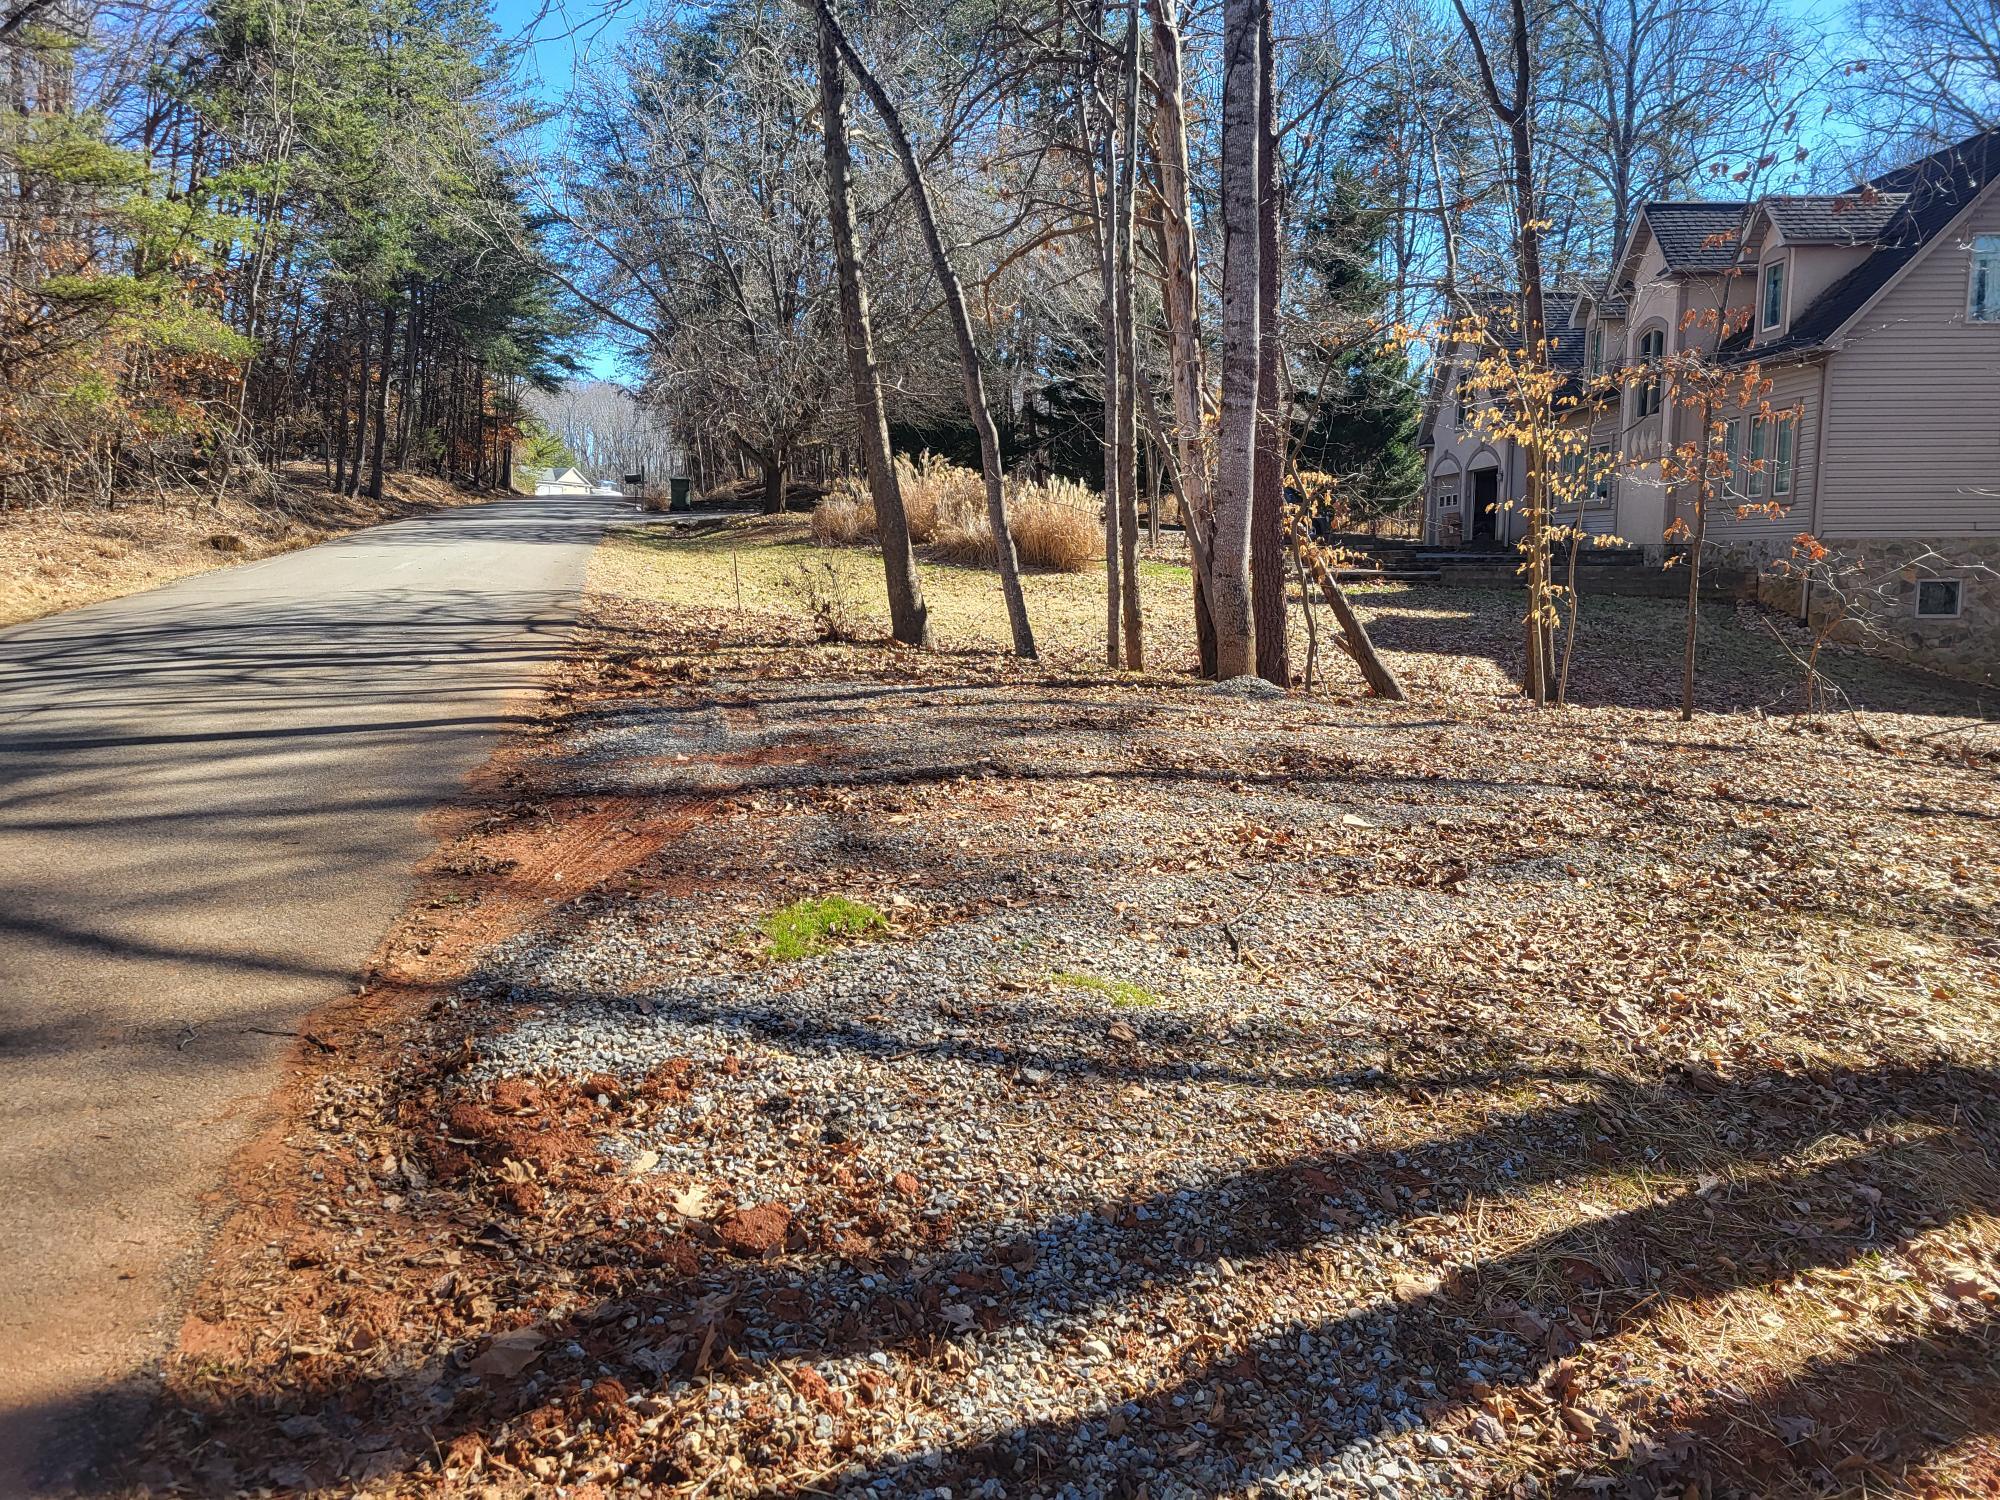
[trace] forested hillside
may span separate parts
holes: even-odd
[[[553,375],[560,324],[542,269],[542,249],[505,156],[529,120],[499,35],[477,0],[239,0],[87,7],[74,0],[32,0],[3,12],[0,54],[0,505],[99,501],[189,488],[259,493],[285,458],[321,459],[338,489],[380,495],[385,467],[416,467],[475,484],[504,481],[525,383]]]

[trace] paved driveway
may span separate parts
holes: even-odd
[[[530,691],[571,626],[590,549],[606,524],[634,518],[629,504],[590,496],[509,500],[417,519],[0,632],[0,1338],[0,1495],[28,1493],[30,1459],[52,1436],[58,1465],[74,1463],[104,1419],[132,1406],[135,1373],[158,1354],[208,1217],[202,1201],[256,1125],[299,1017],[347,988],[400,908],[428,839],[421,821],[530,709]]]

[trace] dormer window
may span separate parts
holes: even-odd
[[[1761,325],[1763,329],[1770,330],[1779,327],[1784,322],[1784,261],[1776,260],[1764,266],[1762,285],[1762,312]]]
[[[1588,365],[1589,373],[1594,374],[1600,373],[1603,367],[1603,330],[1601,325],[1592,328],[1590,335]],[[2000,281],[2000,277],[1995,277],[1996,281]]]
[[[2000,234],[1977,235],[1973,238],[1968,300],[1968,321],[1979,323],[2000,323]]]

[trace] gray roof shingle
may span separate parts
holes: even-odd
[[[1739,358],[1761,360],[1808,353],[1820,347],[1869,302],[1911,260],[1949,226],[1979,192],[2000,176],[2000,130],[1997,126],[1872,180],[1863,187],[1899,202],[1893,214],[1874,236],[1875,251],[1821,294],[1792,324],[1785,337],[1751,347],[1747,332],[1729,341],[1723,349]]]
[[[1648,202],[1641,212],[1671,271],[1725,269],[1737,263],[1740,236],[1749,202]]]
[[[1787,242],[1798,244],[1860,246],[1873,244],[1909,199],[1909,193],[1880,193],[1866,187],[1842,194],[1766,198],[1763,205]]]

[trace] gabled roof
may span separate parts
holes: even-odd
[[[1661,250],[1669,272],[1730,269],[1737,262],[1739,237],[1750,202],[1671,201],[1646,203],[1640,214]]]
[[[1875,298],[1901,270],[1952,223],[1989,184],[2000,178],[2000,129],[1995,127],[1872,180],[1858,189],[1900,199],[1894,211],[1874,236],[1875,251],[1847,274],[1831,285],[1795,320],[1784,338],[1750,348],[1748,332],[1726,343],[1724,349],[1741,357],[1762,359],[1812,351],[1833,338]]]
[[[1765,198],[1760,206],[1790,244],[1850,246],[1872,245],[1908,201],[1909,193],[1880,193],[1868,185],[1849,193]]]
[[[1544,322],[1551,345],[1551,363],[1559,368],[1572,364],[1581,366],[1584,344],[1584,329],[1570,326],[1577,300],[1575,291],[1546,291],[1543,298]],[[1518,350],[1522,343],[1518,314],[1511,319],[1503,315],[1518,309],[1519,299],[1513,292],[1480,292],[1467,295],[1464,300],[1470,313],[1491,321],[1490,331],[1496,343],[1510,350]]]

